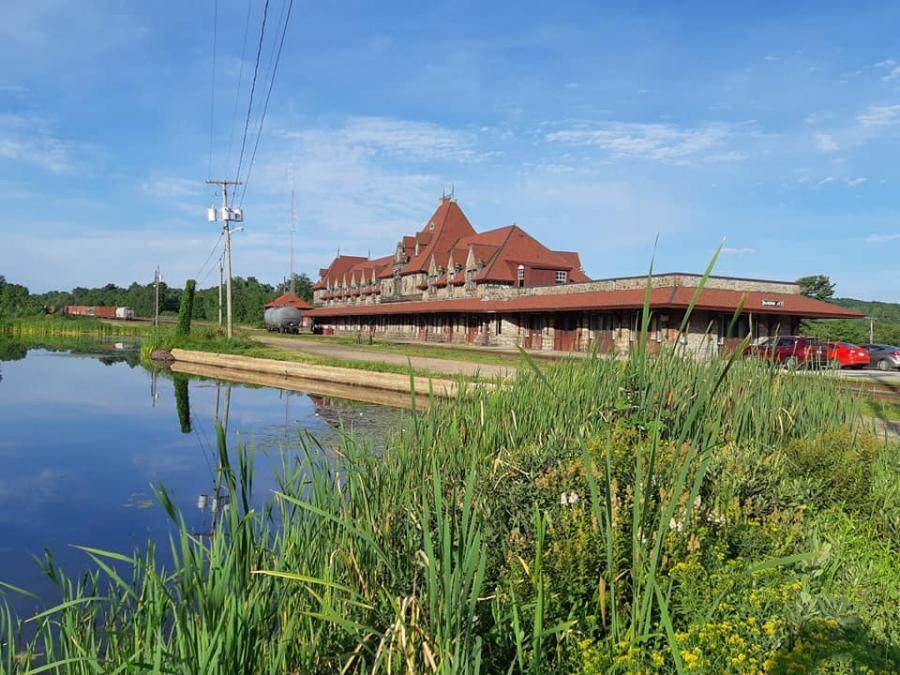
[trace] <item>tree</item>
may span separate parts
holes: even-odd
[[[181,299],[176,330],[176,335],[190,335],[192,313],[196,283],[194,279],[189,279],[186,283]]]
[[[835,289],[835,284],[831,282],[829,277],[825,275],[812,275],[799,278],[796,283],[800,286],[801,295],[821,300],[827,300],[833,297]]]

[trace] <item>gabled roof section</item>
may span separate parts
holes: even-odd
[[[366,262],[368,258],[361,256],[338,255],[324,271],[325,273],[321,275],[320,281],[326,283],[330,281],[332,285],[345,278],[348,272],[356,265],[362,262]]]
[[[455,200],[446,197],[441,199],[439,206],[421,231],[416,236],[427,235],[419,239],[419,254],[413,256],[400,272],[404,275],[427,271],[433,253],[447,253],[454,247],[459,239],[476,234],[475,230]]]
[[[571,270],[569,272],[569,280],[573,283],[584,283],[591,280],[583,271],[583,269],[579,254],[577,252],[556,251],[554,252],[572,265]]]
[[[309,310],[313,308],[310,305],[302,299],[292,293],[288,292],[283,294],[264,306],[266,308],[288,306],[303,310]]]
[[[565,252],[553,252],[518,226],[514,225],[494,231],[498,234],[505,233],[505,237],[497,252],[476,277],[476,281],[489,281],[505,283],[514,283],[516,279],[516,268],[521,264],[532,268],[558,270],[565,270],[568,274],[570,281],[587,281],[588,279],[581,271],[577,254]]]

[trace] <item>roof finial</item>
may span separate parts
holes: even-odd
[[[340,246],[338,246],[337,249],[337,257],[340,257]]]
[[[454,202],[456,201],[455,196],[455,186],[452,182],[451,184],[450,201]]]

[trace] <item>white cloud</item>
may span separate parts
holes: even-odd
[[[844,181],[847,186],[851,188],[855,188],[863,184],[868,180],[864,177],[858,177],[856,178],[845,178]]]
[[[900,105],[893,105],[889,106],[871,106],[864,112],[859,114],[856,118],[857,122],[862,129],[869,130],[877,130],[893,128],[900,125]]]
[[[756,253],[756,249],[747,247],[734,248],[730,247],[723,247],[720,252],[724,255],[734,255],[738,256],[751,255]]]
[[[174,177],[159,177],[143,182],[140,187],[142,192],[153,197],[166,198],[191,197],[197,197],[206,191],[206,185],[195,179],[189,179]]]
[[[721,124],[714,124],[693,128],[683,128],[667,123],[635,123],[613,122],[597,127],[559,130],[546,134],[545,141],[577,146],[597,147],[607,151],[613,158],[632,158],[683,164],[692,161],[718,161],[742,159],[741,153],[716,152],[732,135],[730,128]]]
[[[817,149],[823,152],[829,153],[838,151],[840,149],[838,144],[832,135],[825,133],[817,133],[815,136],[815,144]]]
[[[297,132],[289,131],[283,134],[289,138],[313,142],[322,137],[329,137],[343,144],[372,153],[383,153],[402,159],[420,162],[445,160],[468,161],[481,159],[486,155],[477,149],[474,134],[464,131],[450,129],[428,122],[414,121],[377,117],[358,117],[350,119],[343,127],[331,130],[306,130]]]
[[[829,153],[861,146],[879,138],[889,137],[900,133],[900,105],[877,105],[871,106],[856,114],[851,121],[842,126],[832,124],[831,128],[819,131],[814,134],[815,147],[822,152]],[[805,123],[813,125],[824,122],[821,116],[814,115],[807,118]]]
[[[819,181],[818,184],[821,185],[825,185],[834,182],[835,178],[832,176],[827,176]]]
[[[0,114],[0,160],[6,160],[21,164],[36,166],[57,174],[69,174],[77,172],[82,166],[84,158],[79,156],[88,148],[63,140],[54,134],[49,123],[40,117],[8,114]]]
[[[881,78],[884,81],[890,81],[895,79],[900,78],[900,66],[894,66],[886,75]]]
[[[900,240],[900,233],[895,233],[891,234],[873,234],[867,237],[865,241],[872,243],[880,243]]]

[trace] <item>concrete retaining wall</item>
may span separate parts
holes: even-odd
[[[370,388],[407,394],[411,393],[411,378],[406,375],[370,371],[359,369],[314,365],[304,363],[281,361],[236,355],[173,349],[171,353],[176,362],[190,363],[205,366],[226,368],[233,371],[240,370],[286,378],[320,381],[364,388]],[[431,390],[436,396],[453,397],[457,395],[458,387],[455,381],[444,379],[431,379],[423,377],[413,377],[412,382],[417,395],[427,396]]]

